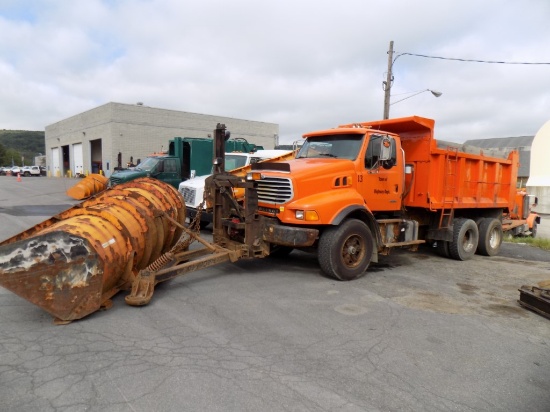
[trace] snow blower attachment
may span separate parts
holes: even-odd
[[[106,189],[108,184],[108,178],[100,174],[91,174],[89,175],[67,190],[67,195],[77,200],[82,200],[99,193]]]
[[[200,214],[185,228],[185,205],[181,196],[174,187],[156,179],[141,178],[115,186],[5,241],[0,243],[0,285],[52,314],[58,323],[65,323],[82,318],[104,307],[111,307],[110,298],[122,290],[131,290],[125,298],[126,303],[133,306],[142,306],[150,303],[156,285],[169,279],[224,262],[247,258],[266,257],[269,253],[269,244],[265,238],[285,238],[278,226],[267,226],[256,212],[258,208],[257,192],[254,183],[224,172],[225,141],[228,135],[224,125],[218,124],[215,133],[214,175],[207,180],[207,190],[215,207],[213,244],[201,239],[199,233]],[[232,194],[234,189],[245,190],[244,204],[237,203]],[[312,231],[305,245],[310,246],[315,240],[316,231]],[[204,247],[188,249],[195,240]],[[295,245],[294,237],[286,243]]]
[[[154,179],[142,178],[106,191],[63,212],[5,241],[0,244],[0,285],[52,314],[60,322],[79,319],[110,303],[109,299],[119,291],[130,288],[137,272],[154,262],[176,244],[182,233],[181,225],[185,219],[185,207],[176,189],[169,185]]]

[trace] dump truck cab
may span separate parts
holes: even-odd
[[[275,217],[285,224],[327,225],[338,224],[349,214],[379,211],[385,212],[398,211],[401,207],[401,201],[404,188],[404,157],[398,135],[378,131],[358,125],[357,127],[343,127],[304,134],[305,141],[295,159],[282,163],[269,163],[254,165],[253,169],[260,173],[258,182],[259,214]]]

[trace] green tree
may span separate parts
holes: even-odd
[[[7,165],[7,160],[5,156],[6,154],[6,149],[1,143],[0,145],[0,166]]]
[[[10,148],[8,148],[7,150],[6,148],[5,161],[6,165],[10,166],[13,165],[11,164],[20,166],[22,162],[21,156],[20,152],[14,149]]]
[[[5,154],[3,160],[0,152],[0,166],[11,165],[12,157],[15,164],[21,165],[22,161],[21,157],[24,156],[25,165],[29,165],[33,164],[34,158],[38,153],[45,153],[45,132],[43,131],[6,130],[0,130],[0,143],[6,150],[11,149],[15,150],[17,153],[11,153],[7,158]]]

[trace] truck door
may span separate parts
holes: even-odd
[[[159,164],[157,172],[159,173],[154,177],[171,185],[177,188],[181,181],[180,174],[180,170],[179,159],[175,158],[163,158]]]
[[[358,176],[358,187],[368,206],[371,211],[395,211],[401,209],[401,204],[403,189],[403,157],[401,148],[398,140],[391,135],[371,134],[365,154],[363,163],[363,167]]]

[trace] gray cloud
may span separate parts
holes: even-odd
[[[549,28],[546,21],[550,13],[550,3],[545,0],[531,0],[504,6],[497,0],[452,2],[391,0],[385,1],[344,0],[340,2],[307,0],[270,2],[205,0],[201,2],[181,1],[90,0],[85,2],[30,1],[0,0],[0,67],[0,128],[41,129],[52,123],[109,101],[129,103],[141,102],[156,107],[279,123],[282,141],[293,141],[307,131],[349,122],[381,119],[383,106],[382,82],[386,71],[389,40],[395,40],[395,51],[456,58],[534,62],[550,62]],[[537,66],[470,63],[402,55],[395,61],[392,102],[426,88],[444,92],[439,99],[425,92],[391,106],[390,117],[418,115],[436,119],[436,136],[446,140],[462,141],[473,138],[533,135],[549,118],[550,66]]]

